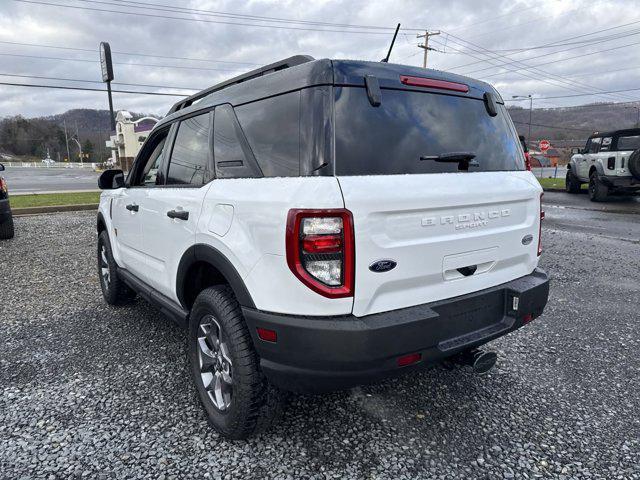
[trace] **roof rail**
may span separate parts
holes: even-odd
[[[191,105],[195,102],[215,92],[240,83],[281,70],[306,63],[316,59],[308,55],[296,55],[247,72],[203,90],[178,102],[172,106],[167,115],[171,114],[177,111],[185,108]]]

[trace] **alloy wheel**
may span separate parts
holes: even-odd
[[[218,410],[223,411],[227,410],[231,404],[233,392],[232,363],[228,347],[224,333],[217,320],[211,315],[206,315],[201,319],[198,331],[198,354],[201,379],[211,401]]]
[[[110,284],[110,273],[109,266],[106,249],[105,245],[103,244],[100,249],[100,257],[99,261],[100,265],[100,271],[101,277],[105,287],[108,288]]]

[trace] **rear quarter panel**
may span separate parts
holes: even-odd
[[[344,208],[343,199],[336,177],[288,177],[283,178],[235,179],[216,179],[205,198],[196,234],[196,243],[208,244],[221,252],[234,266],[245,283],[257,309],[272,312],[301,315],[339,315],[351,313],[353,298],[330,299],[317,294],[301,283],[290,270],[287,264],[285,246],[286,221],[289,210],[295,208]]]

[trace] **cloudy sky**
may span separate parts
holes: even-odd
[[[492,82],[505,97],[532,94],[538,107],[575,105],[599,101],[629,102],[640,98],[640,15],[636,0],[449,0],[284,1],[280,0],[195,0],[175,2],[168,0],[0,0],[0,82],[102,88],[98,58],[99,41],[109,41],[114,54],[114,89],[182,94],[195,92],[170,87],[200,89],[250,69],[298,53],[321,57],[378,60],[385,55],[396,23],[403,24],[390,61],[412,65],[422,65],[422,53],[416,35],[420,29],[442,32],[430,40],[429,67],[464,74]],[[106,93],[0,85],[0,115],[52,115],[73,108],[107,108]],[[115,108],[163,115],[178,97],[114,93]],[[634,91],[594,95],[585,94],[638,88]]]

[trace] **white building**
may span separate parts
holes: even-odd
[[[107,148],[112,150],[111,161],[114,165],[119,164],[123,170],[129,170],[130,166],[145,140],[155,125],[159,120],[152,117],[144,117],[134,121],[132,115],[127,111],[118,111],[116,118],[116,131],[106,143]]]

